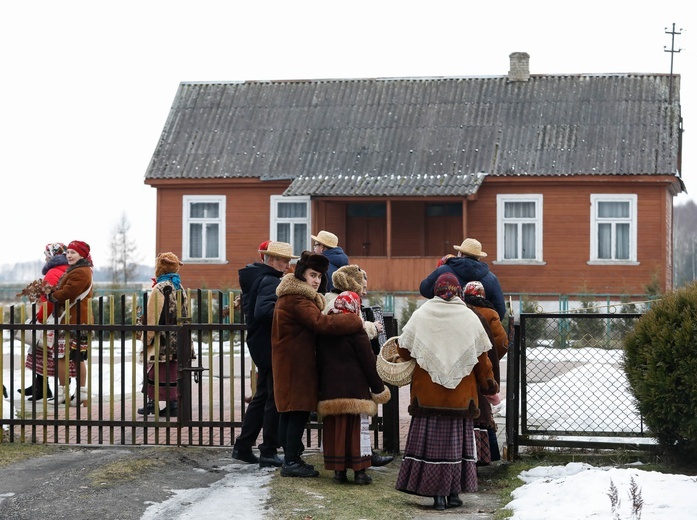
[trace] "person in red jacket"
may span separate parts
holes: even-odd
[[[49,378],[55,376],[55,364],[52,347],[46,347],[46,361],[44,365],[44,352],[42,344],[38,344],[26,355],[25,367],[35,372],[32,385],[23,390],[23,394],[31,401],[39,401],[45,396],[50,399],[53,395],[50,386],[46,385],[46,392],[44,392],[44,377]],[[44,251],[45,264],[42,268],[43,284],[56,287],[60,279],[68,268],[68,261],[65,255],[67,246],[60,242],[46,244]],[[46,294],[41,294],[38,304],[35,323],[43,323],[50,318],[53,312],[53,303],[47,299]],[[75,365],[71,361],[69,369],[71,377],[75,377]],[[41,339],[41,335],[37,333],[37,339]],[[18,393],[22,393],[22,389],[18,389]]]

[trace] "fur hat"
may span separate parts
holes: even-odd
[[[459,247],[458,245],[453,246],[455,250],[460,251],[463,255],[477,258],[486,257],[488,254],[482,251],[482,247],[480,242],[474,239],[470,238],[466,238]]]
[[[268,256],[281,258],[288,259],[296,259],[300,257],[293,255],[292,245],[288,243],[284,242],[280,242],[270,241],[265,250],[260,249],[258,252],[263,256]]]
[[[327,278],[326,274],[329,266],[329,260],[323,254],[314,254],[308,251],[303,251],[300,258],[296,264],[294,274],[295,277],[300,280],[305,281],[304,275],[304,271],[309,268],[322,273],[322,281],[318,290],[321,293],[325,293],[327,286]]]
[[[341,267],[334,272],[332,276],[332,283],[335,288],[341,291],[351,291],[360,294],[362,290],[364,278],[364,274],[358,265],[352,264]]]
[[[90,255],[90,246],[86,242],[80,241],[71,241],[67,247],[67,249],[71,249],[77,252],[81,257],[86,258]]]
[[[164,274],[179,272],[180,266],[183,264],[175,254],[171,252],[159,253],[156,259],[155,275],[158,277]]]
[[[338,237],[334,234],[327,231],[322,230],[316,235],[318,236],[312,235],[311,236],[312,239],[317,242],[328,248],[333,248],[338,246]]]

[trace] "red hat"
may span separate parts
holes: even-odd
[[[77,252],[81,257],[85,258],[89,256],[90,252],[90,245],[83,241],[72,241],[68,244],[67,249],[71,249]]]
[[[259,251],[266,251],[271,241],[272,240],[266,240],[259,245]],[[260,256],[263,262],[264,259],[264,254],[262,253],[260,253]]]

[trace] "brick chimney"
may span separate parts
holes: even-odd
[[[509,55],[510,61],[510,69],[508,73],[508,82],[524,81],[526,82],[530,79],[529,63],[530,55],[525,52],[514,52]]]

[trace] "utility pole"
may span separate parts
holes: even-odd
[[[668,52],[671,54],[670,67],[669,94],[669,104],[672,104],[673,90],[673,68],[674,54],[681,52],[682,49],[678,48],[676,51],[675,46],[675,36],[681,34],[681,32],[676,32],[675,23],[673,23],[671,32],[665,27],[665,33],[671,35],[671,46],[669,50],[666,45],[664,48],[664,52]],[[682,27],[681,29],[678,31],[682,31]]]

